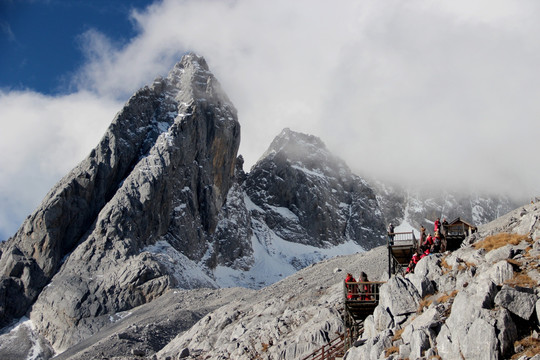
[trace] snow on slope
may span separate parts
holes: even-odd
[[[251,244],[253,251],[254,265],[247,271],[237,270],[227,267],[219,266],[215,269],[214,274],[217,283],[222,287],[231,287],[240,286],[250,288],[260,288],[269,285],[295,273],[300,269],[317,262],[339,255],[353,254],[366,251],[353,240],[330,248],[321,248],[287,241],[281,238],[263,222],[254,220],[256,230],[251,239]]]

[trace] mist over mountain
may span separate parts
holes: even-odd
[[[434,221],[438,218],[451,221],[459,217],[477,225],[485,224],[513,210],[524,203],[502,195],[483,193],[475,193],[453,192],[443,188],[439,190],[414,188],[405,186],[393,185],[374,180],[368,180],[377,195],[377,199],[387,223],[391,223],[398,226],[399,230],[406,231],[414,230],[418,232],[422,225],[428,229],[433,227]]]
[[[322,140],[314,136],[283,129],[248,173],[244,172],[242,156],[238,156],[240,125],[236,110],[201,56],[188,53],[168,74],[136,92],[117,114],[99,143],[86,158],[51,189],[40,205],[24,222],[14,236],[0,245],[0,323],[12,344],[30,338],[39,346],[38,354],[43,360],[61,352],[60,358],[86,358],[79,352],[92,347],[87,359],[96,356],[97,342],[109,343],[120,340],[139,339],[140,326],[150,327],[139,347],[144,354],[155,354],[179,333],[188,330],[208,313],[233,301],[288,278],[301,270],[336,257],[369,251],[385,244],[386,224],[391,221],[409,230],[438,217],[464,216],[478,223],[486,223],[512,208],[508,200],[445,193],[433,195],[407,192],[378,183],[373,185],[351,172],[346,163],[329,152]],[[102,348],[103,354],[134,350],[127,340],[123,346]],[[0,346],[0,354],[26,354],[23,347]],[[162,313],[145,316],[154,304],[160,304]],[[30,319],[23,327],[8,328],[21,319]],[[287,352],[298,355],[308,350],[308,346]],[[375,274],[380,277],[385,266],[381,263]],[[205,303],[202,307],[191,304],[193,299]],[[171,307],[179,311],[172,316]]]

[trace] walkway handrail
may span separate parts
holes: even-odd
[[[416,249],[419,245],[414,233],[414,229],[409,232],[389,233],[388,234],[387,246],[388,250],[388,274],[391,275],[392,273],[392,268],[395,266],[392,251],[397,247],[401,248],[403,247],[412,249]]]
[[[400,232],[388,233],[388,245],[402,245],[399,243],[407,243],[411,242],[412,244],[416,244],[416,238],[413,230],[409,232]]]
[[[366,282],[344,282],[344,297],[346,302],[354,301],[355,302],[379,302],[379,289],[381,285],[385,283],[380,281]]]
[[[344,334],[339,334],[338,336],[329,342],[305,357],[301,360],[327,360],[334,359],[338,355],[344,352]]]

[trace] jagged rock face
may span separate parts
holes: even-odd
[[[355,241],[366,249],[382,244],[384,229],[384,222],[373,191],[362,179],[352,174],[344,162],[332,155],[318,138],[285,129],[273,142],[263,157],[253,168],[246,180],[246,192],[255,205],[264,210],[264,222],[282,238],[288,241],[322,247],[337,245],[349,240]]]
[[[226,203],[221,212],[218,225],[212,240],[211,254],[206,264],[212,269],[217,282],[224,286],[239,286],[258,288],[271,284],[307,266],[332,256],[348,254],[368,250],[384,242],[384,223],[374,193],[364,181],[351,173],[344,163],[330,153],[319,138],[285,129],[275,139],[263,156],[246,175],[240,167],[236,171],[237,184],[230,189]]]
[[[172,286],[187,288],[215,285],[212,279],[202,274],[185,278],[179,273],[182,267],[174,268],[175,256],[181,258],[185,270],[194,261],[199,261],[207,251],[208,241],[218,223],[218,213],[232,184],[240,131],[235,108],[221,90],[218,82],[209,71],[204,59],[191,54],[184,57],[164,79],[157,79],[152,86],[138,91],[118,114],[100,143],[82,163],[57,184],[34,214],[27,219],[19,231],[4,249],[0,263],[3,276],[0,293],[3,315],[21,316],[40,293],[30,316],[58,351],[88,335],[68,330],[86,319],[131,308],[151,300]],[[151,247],[160,244],[162,253]],[[50,286],[40,291],[48,281]]]

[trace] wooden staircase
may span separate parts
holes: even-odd
[[[342,359],[345,353],[345,349],[344,334],[341,334],[329,342],[302,359],[303,360],[338,360]]]

